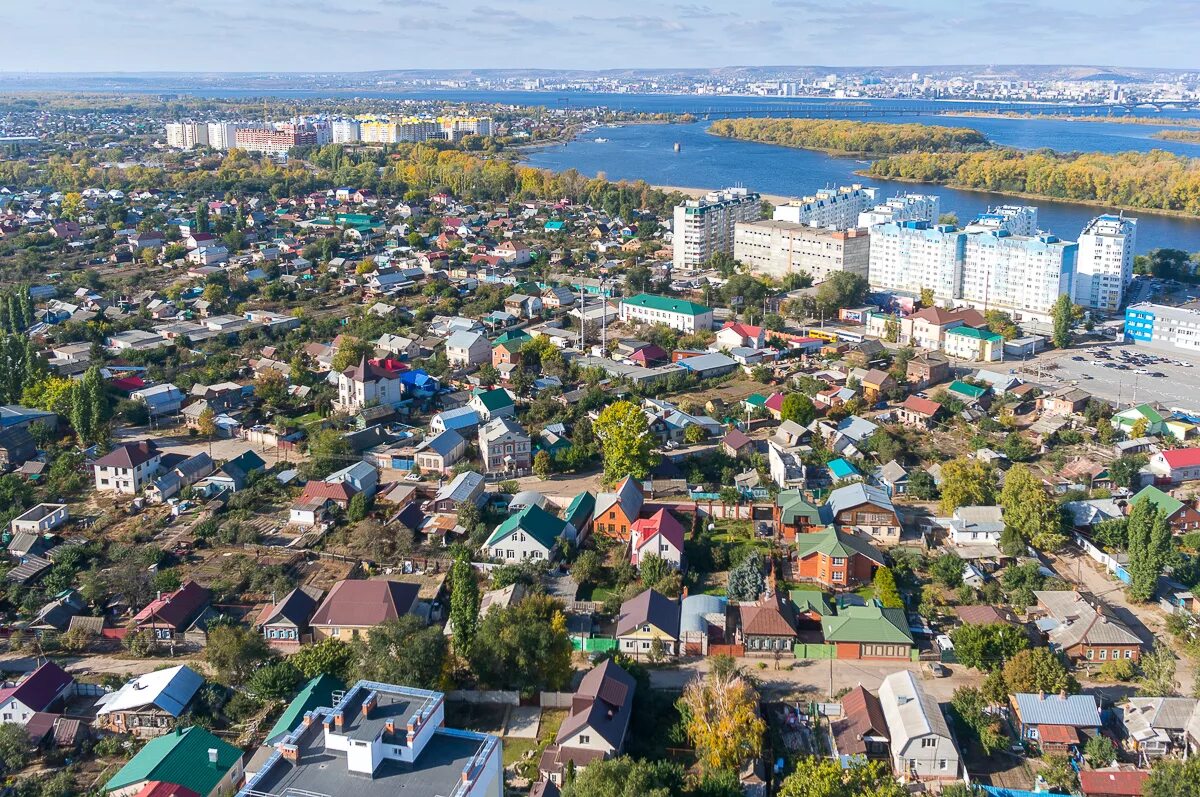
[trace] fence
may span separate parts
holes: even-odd
[[[574,695],[572,693],[558,692],[541,692],[539,695],[539,705],[544,709],[568,709],[571,707]]]
[[[455,702],[475,704],[509,705],[520,706],[520,693],[516,691],[491,690],[475,691],[454,690],[447,693],[445,698],[447,702]]]
[[[795,658],[801,659],[826,660],[836,658],[836,645],[798,643],[794,646],[793,651]]]
[[[616,639],[608,637],[590,637],[572,636],[571,640],[574,650],[589,653],[603,653],[612,651],[617,649],[619,643]]]
[[[745,657],[745,652],[744,645],[729,644],[721,645],[709,644],[708,656],[726,655],[736,657]]]

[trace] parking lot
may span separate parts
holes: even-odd
[[[1042,366],[1041,376],[1026,374],[1028,378],[1051,387],[1066,384],[1074,384],[1096,396],[1121,405],[1146,402],[1159,402],[1169,408],[1200,411],[1200,360],[1180,354],[1169,354],[1116,342],[1050,353],[1026,364],[1027,369]]]

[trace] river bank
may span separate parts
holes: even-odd
[[[1056,121],[1141,125],[1160,125],[1174,127],[1200,127],[1200,119],[1192,119],[1176,117],[1154,117],[1129,114],[1117,116],[1058,114],[1050,113],[1043,114],[1033,113],[966,111],[947,110],[936,113],[937,117],[991,119],[1001,120]]]
[[[652,188],[668,193],[677,192],[692,198],[700,198],[712,191],[720,190],[729,186],[722,186],[711,188],[689,187],[651,184]],[[760,194],[761,198],[776,206],[788,203],[796,198],[775,194]]]

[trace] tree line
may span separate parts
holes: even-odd
[[[1092,153],[1058,153],[1051,150],[1022,151],[1008,148],[993,148],[974,152],[916,152],[894,155],[874,162],[868,170],[872,176],[948,185],[952,187],[1034,195],[1069,200],[1094,201],[1119,206],[1200,214],[1200,160],[1157,150],[1146,153],[1128,152],[1114,154]]]
[[[718,120],[709,127],[708,132],[719,136],[799,148],[829,150],[853,153],[878,154],[921,152],[956,151],[972,147],[987,146],[989,142],[983,134],[974,129],[917,124],[896,124],[839,120],[827,120],[747,118]]]

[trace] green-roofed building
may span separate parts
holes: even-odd
[[[800,535],[796,537],[797,557],[793,572],[803,580],[818,583],[829,589],[851,589],[871,581],[876,568],[885,564],[884,556],[864,539],[854,534],[844,533],[833,526],[829,526],[822,530]]]
[[[336,704],[333,694],[345,690],[345,684],[331,675],[321,674],[310,680],[296,695],[268,733],[264,744],[272,745],[300,725],[306,713],[320,707],[330,707]]]
[[[883,608],[873,601],[865,605],[840,605],[835,615],[823,617],[821,623],[826,644],[836,646],[836,659],[897,659],[910,660],[915,645],[903,610],[898,608]]]
[[[569,524],[550,513],[536,504],[531,504],[498,525],[482,548],[485,555],[508,562],[518,562],[526,560],[545,561],[553,559],[558,554],[558,540],[565,536],[570,539]]]
[[[801,620],[805,618],[814,623],[820,623],[823,617],[833,615],[835,610],[827,595],[820,590],[806,589],[792,589],[789,594],[790,599],[794,605],[797,616]]]
[[[511,344],[518,348],[522,346],[533,338],[524,330],[520,329],[508,330],[499,335],[492,344],[494,348],[501,345],[507,344]]]
[[[1128,505],[1131,509],[1141,500],[1146,499],[1165,515],[1173,533],[1180,534],[1200,530],[1200,513],[1193,505],[1179,500],[1155,486],[1149,485],[1142,489],[1131,498]]]
[[[1145,430],[1142,436],[1158,436],[1163,434],[1167,418],[1150,404],[1142,404],[1112,415],[1112,423],[1127,435],[1132,436],[1132,431],[1141,421],[1145,421]]]
[[[744,399],[744,403],[751,409],[765,409],[767,398],[758,393],[754,393]]]
[[[515,416],[516,410],[512,396],[504,388],[496,388],[491,390],[477,390],[472,398],[468,403],[469,407],[477,412],[482,420],[486,422],[496,417]]]
[[[573,498],[564,515],[565,519],[575,530],[577,539],[581,540],[589,534],[591,530],[596,502],[596,496],[589,491],[584,491]]]
[[[790,541],[822,525],[819,508],[808,501],[800,490],[793,489],[779,491],[776,497],[776,504],[774,510],[777,534],[780,538]]]
[[[651,325],[662,324],[689,334],[699,331],[711,331],[713,324],[713,312],[711,308],[701,304],[681,299],[648,294],[641,294],[621,301],[619,316],[622,321]]]
[[[105,791],[118,797],[126,797],[137,794],[147,782],[156,781],[184,787],[203,797],[233,794],[243,776],[242,751],[218,738],[204,728],[194,726],[186,729],[178,729],[148,741],[129,762],[105,784]],[[215,763],[210,760],[210,751],[215,751]]]
[[[943,350],[948,355],[962,359],[990,362],[1002,360],[1004,340],[1001,336],[985,328],[975,328],[967,326],[961,326],[946,330]]]
[[[947,388],[948,392],[955,394],[961,399],[970,402],[977,402],[982,400],[987,392],[987,388],[976,386],[960,380],[954,380]]]

